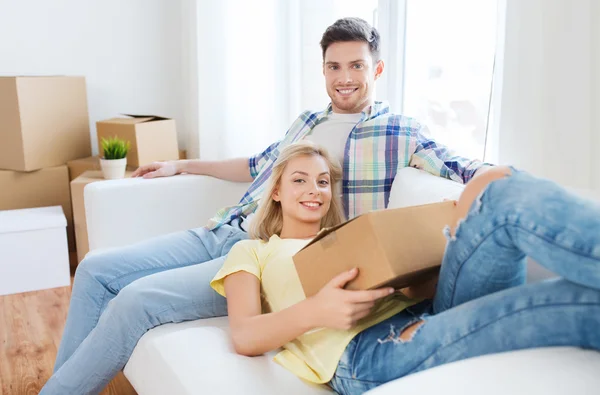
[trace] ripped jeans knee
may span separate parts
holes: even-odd
[[[455,240],[458,229],[463,221],[468,217],[469,213],[478,213],[481,207],[481,200],[488,187],[492,182],[511,176],[512,172],[511,168],[503,166],[499,166],[488,170],[472,179],[467,185],[456,204],[456,216],[452,226],[448,225],[444,228],[444,234],[448,240]]]
[[[387,337],[383,339],[378,339],[379,344],[382,344],[390,342],[403,344],[411,341],[423,325],[425,322],[423,318],[416,318],[409,322],[397,332],[394,325],[390,325],[390,331]]]

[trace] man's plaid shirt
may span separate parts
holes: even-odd
[[[387,208],[392,184],[398,170],[408,166],[420,168],[434,175],[450,179],[462,183],[468,182],[479,168],[485,165],[481,161],[467,159],[456,155],[446,147],[439,144],[425,135],[423,127],[412,118],[390,113],[387,104],[376,102],[363,111],[361,119],[350,133],[345,145],[342,184],[343,201],[346,218],[350,219],[363,213]],[[283,139],[271,145],[263,152],[249,159],[250,172],[254,180],[249,188],[237,205],[223,208],[207,224],[207,229],[215,229],[241,216],[246,216],[255,211],[271,173],[272,167],[282,149],[310,134],[315,126],[326,120],[332,110],[331,103],[326,110],[319,112],[306,111],[295,120]]]

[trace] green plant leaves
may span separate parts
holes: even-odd
[[[104,153],[104,159],[120,159],[125,158],[130,148],[130,143],[128,140],[127,142],[115,136],[107,139],[103,138],[101,140],[102,149]]]

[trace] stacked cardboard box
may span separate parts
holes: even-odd
[[[67,219],[69,247],[73,252],[75,248],[74,230],[72,218],[67,161],[92,155],[91,149],[85,77],[54,76],[52,77],[0,77],[0,210],[28,208],[61,205]]]
[[[0,210],[18,209],[61,205],[68,224],[67,231],[69,248],[73,253],[76,249],[70,182],[88,170],[100,171],[100,156],[92,156],[85,78],[68,76],[24,77],[0,77]],[[156,116],[129,115],[125,118],[114,118],[97,123],[99,147],[101,138],[117,136],[130,142],[131,146],[128,156],[128,168],[130,172],[141,165],[160,160],[175,160],[186,154],[179,151],[174,120]]]

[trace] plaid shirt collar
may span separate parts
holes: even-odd
[[[376,101],[371,105],[367,106],[361,113],[361,118],[359,124],[380,116],[384,114],[389,113],[389,106],[386,102]],[[311,126],[309,130],[311,130],[322,121],[328,118],[333,111],[332,103],[329,103],[326,109],[322,111],[316,115],[315,123]]]

